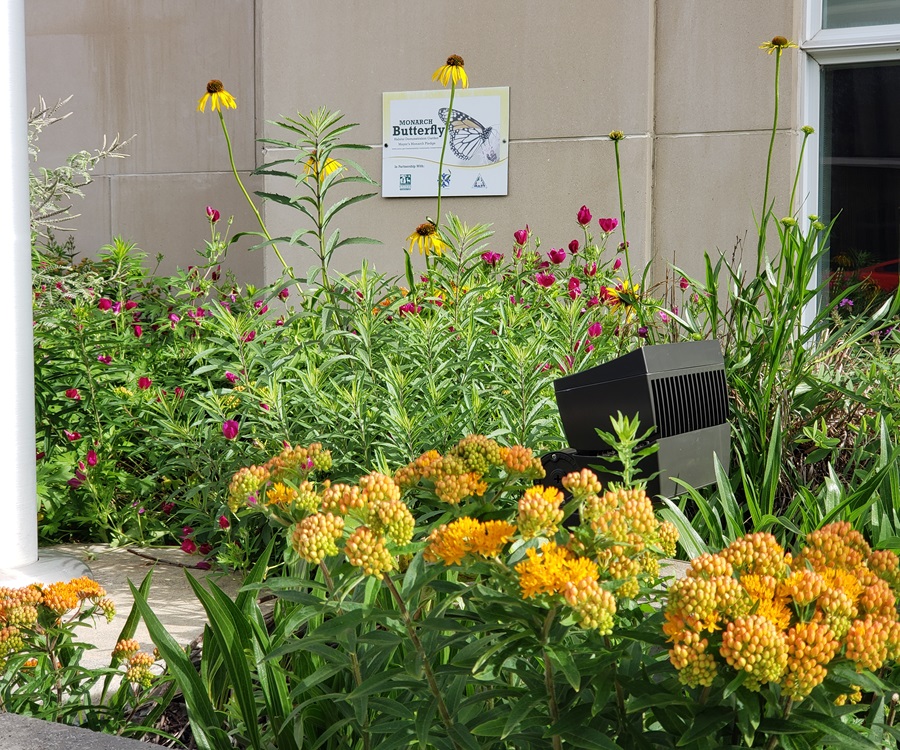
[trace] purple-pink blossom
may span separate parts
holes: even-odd
[[[229,440],[233,440],[237,438],[239,431],[239,423],[235,420],[227,420],[223,422],[222,431],[224,437]]]
[[[579,225],[586,226],[590,223],[592,219],[592,215],[589,209],[584,205],[578,210],[576,220]]]
[[[217,223],[220,219],[220,212],[210,206],[206,206],[206,214],[208,218],[211,223]]]
[[[225,376],[228,381],[233,384],[234,383],[238,380],[238,376],[230,371],[226,371]]]
[[[598,222],[601,229],[604,233],[610,233],[617,227],[619,223],[618,219],[614,218],[600,218]]]
[[[483,253],[481,255],[482,260],[489,266],[495,266],[502,260],[503,256],[502,254],[490,251]]]
[[[519,246],[523,246],[527,243],[529,234],[529,229],[527,224],[525,229],[516,230],[514,233],[514,237],[515,241]]]
[[[103,296],[98,302],[97,307],[102,311],[107,311],[111,309],[113,304],[111,300]]]
[[[542,272],[535,275],[535,281],[541,286],[547,288],[553,286],[556,281],[555,276],[551,273],[546,273]]]
[[[98,454],[92,449],[88,449],[86,456],[86,461],[88,465],[92,467],[97,465],[98,461]]]
[[[569,251],[574,255],[577,254],[580,247],[579,241],[577,239],[573,239],[568,246]]]
[[[566,257],[566,253],[564,249],[560,248],[553,248],[548,253],[549,260],[553,263],[558,265],[565,261]]]
[[[584,269],[584,274],[589,277],[593,277],[597,271],[597,265],[595,261],[589,264],[585,264]]]
[[[622,259],[617,257],[614,262],[613,266],[613,270],[615,271],[620,269],[622,264]]]
[[[575,277],[570,277],[568,284],[568,291],[569,295],[573,300],[580,296],[581,292],[581,287],[580,280]]]
[[[598,322],[593,322],[588,328],[588,335],[593,338],[597,337],[603,334],[603,328],[602,324]]]

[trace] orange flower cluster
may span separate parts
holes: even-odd
[[[507,475],[529,479],[536,479],[544,476],[544,471],[539,458],[529,449],[522,446],[502,447],[494,441],[481,435],[470,435],[461,440],[443,456],[436,451],[428,451],[395,473],[394,481],[403,488],[413,487],[423,481],[430,483],[441,502],[456,505],[470,497],[480,497],[487,491],[487,484],[483,479],[497,470],[503,470]]]
[[[872,551],[861,535],[845,522],[831,524],[807,536],[806,545],[795,558],[784,551],[771,534],[759,533],[743,537],[718,554],[695,558],[686,576],[670,587],[664,631],[672,643],[670,657],[684,685],[711,685],[719,671],[718,655],[732,670],[746,672],[745,686],[756,690],[766,683],[779,683],[784,693],[797,701],[804,698],[827,677],[829,664],[840,655],[855,664],[858,671],[880,669],[885,662],[900,659],[900,627],[897,604],[900,565],[894,552]]]
[[[561,506],[564,498],[562,493],[554,487],[544,487],[537,485],[526,490],[518,502],[518,509],[517,526],[523,539],[530,539],[540,535],[549,537],[555,534],[563,518],[563,511]]]
[[[56,582],[48,585],[34,584],[19,588],[0,587],[0,667],[10,654],[23,649],[28,632],[39,632],[50,623],[58,623],[64,615],[71,613],[75,617],[82,615],[93,615],[99,611],[109,623],[115,615],[115,606],[106,596],[105,590],[95,581],[87,577],[81,577],[65,582]]]
[[[321,444],[313,443],[306,447],[286,445],[280,453],[261,466],[243,467],[234,474],[229,485],[228,496],[228,505],[233,513],[246,504],[255,504],[260,500],[259,494],[266,489],[270,492],[274,490],[276,497],[267,499],[267,503],[274,505],[292,504],[297,496],[291,497],[290,487],[284,483],[289,482],[299,487],[313,471],[326,472],[332,467],[332,459],[330,451],[324,450]],[[266,486],[273,482],[271,487]]]
[[[443,524],[432,532],[428,539],[428,544],[424,553],[425,560],[431,563],[441,559],[445,565],[459,564],[469,554],[476,555],[485,558],[495,557],[499,555],[506,543],[516,530],[515,525],[502,521],[492,521],[482,522],[469,517],[463,517],[448,524]]]
[[[128,666],[125,672],[125,679],[132,684],[147,688],[151,687],[154,675],[151,670],[156,661],[153,655],[138,651],[129,655],[128,660]]]
[[[317,487],[310,478],[313,472],[331,468],[331,454],[317,442],[307,447],[286,447],[276,456],[261,466],[242,468],[234,475],[229,492],[229,503],[233,510],[248,502],[289,528],[290,544],[299,557],[313,564],[321,564],[326,558],[344,551],[352,564],[363,569],[369,575],[378,575],[397,566],[387,545],[405,546],[411,543],[416,522],[402,497],[402,490],[392,477],[376,472],[364,476],[354,485],[324,481]]]

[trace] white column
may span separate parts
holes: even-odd
[[[0,569],[21,568],[38,560],[32,317],[26,97],[24,0],[4,0],[0,5],[0,118],[0,282],[0,317],[5,355],[0,371],[0,393],[5,404],[1,443],[4,459],[4,489],[0,496]]]

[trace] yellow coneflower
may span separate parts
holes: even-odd
[[[454,85],[459,84],[463,88],[468,88],[468,78],[464,68],[464,62],[463,58],[457,55],[452,55],[447,58],[446,64],[437,69],[433,75],[432,80],[436,81],[439,80],[442,85],[446,87],[451,81]]]
[[[427,256],[430,251],[440,256],[446,247],[446,246],[437,233],[436,226],[431,222],[426,222],[419,225],[413,233],[407,238],[409,242],[409,252],[412,253],[413,249],[418,245],[419,252]]]
[[[199,99],[197,110],[204,113],[207,101],[211,100],[211,111],[220,111],[221,107],[224,107],[236,109],[236,102],[233,96],[229,92],[225,90],[223,83],[219,80],[214,79],[207,82],[206,93]]]
[[[330,157],[326,157],[324,164],[320,167],[315,150],[313,151],[304,163],[304,174],[308,176],[312,175],[318,180],[324,179],[327,176],[344,168],[340,162]]]
[[[762,44],[759,48],[767,51],[767,54],[772,54],[777,49],[779,56],[783,50],[789,48],[796,48],[799,46],[782,36],[775,36],[769,41]]]

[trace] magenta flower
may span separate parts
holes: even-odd
[[[122,303],[118,301],[116,301],[112,306],[112,310],[114,314],[117,314],[121,312],[122,307]]]
[[[162,503],[161,510],[164,515],[170,515],[174,511],[175,507],[175,503],[167,501]]]
[[[92,449],[88,449],[86,456],[86,461],[88,465],[92,467],[97,465],[98,461],[98,454]]]
[[[669,322],[669,318],[668,314],[664,311],[660,310],[659,313],[660,320],[664,323],[668,323]]]
[[[592,277],[596,274],[597,270],[597,265],[595,261],[590,264],[585,264],[584,269],[585,276]]]
[[[617,257],[613,265],[613,270],[615,271],[620,269],[622,264],[621,258]]]
[[[67,484],[71,487],[75,489],[79,488],[84,482],[87,478],[85,474],[76,468],[74,477],[68,480]]]
[[[578,239],[574,239],[569,243],[568,248],[573,255],[577,253],[580,248],[580,245]]]
[[[607,234],[613,231],[617,227],[619,223],[618,219],[614,218],[600,218],[598,222],[602,231]]]
[[[150,388],[152,384],[152,380],[145,376],[141,376],[138,381],[138,387],[142,390],[146,390]]]
[[[230,371],[226,371],[225,376],[228,381],[233,384],[234,383],[238,380],[238,376]]]
[[[233,440],[237,438],[239,431],[239,423],[235,420],[226,420],[222,426],[222,431],[225,438],[229,440]]]
[[[189,526],[185,526],[184,525],[182,534],[183,538],[189,536],[194,533],[194,531],[193,527]]]
[[[582,226],[586,226],[590,223],[592,219],[592,215],[589,209],[584,205],[578,210],[576,219],[578,221],[576,222]]]
[[[194,541],[187,538],[183,540],[181,546],[181,550],[187,554],[193,554],[197,551],[197,547]]]
[[[138,306],[137,302],[133,300],[129,300],[125,302],[125,306],[124,306],[126,311],[130,311]]]
[[[221,529],[227,529],[231,526],[229,519],[225,515],[221,515],[218,520],[218,523]]]
[[[646,326],[642,326],[638,328],[638,337],[646,339],[648,336],[648,329]]]
[[[251,342],[255,339],[256,335],[256,330],[252,330],[241,337],[242,342],[247,343]]]
[[[523,246],[527,243],[529,234],[529,229],[527,224],[525,229],[516,230],[514,233],[514,237],[515,241],[519,246]]]
[[[266,403],[262,402],[261,401],[260,406],[263,410],[268,411],[270,410],[270,406]]]
[[[548,253],[549,260],[553,263],[558,265],[565,261],[566,257],[566,253],[564,249],[561,248],[557,249],[551,249]]]
[[[207,555],[213,550],[212,545],[208,542],[204,542],[199,546],[198,550],[199,554],[203,555]]]
[[[599,305],[600,301],[598,295],[593,295],[587,303],[586,307],[589,308]]]
[[[220,212],[210,206],[206,206],[206,212],[207,216],[210,222],[214,224],[220,220]]]
[[[76,431],[71,431],[64,429],[64,434],[68,441],[72,442],[81,439],[82,435]]]
[[[98,361],[104,364],[110,364],[111,362],[111,356],[107,355],[98,355],[97,360]]]
[[[493,267],[497,265],[502,259],[503,255],[499,253],[489,251],[481,254],[482,260],[488,265]]]
[[[98,302],[97,308],[103,311],[108,311],[112,308],[113,304],[111,300],[107,298],[103,297]]]
[[[284,288],[278,293],[278,297],[283,301],[286,301],[288,298],[290,293],[288,289]]]
[[[183,399],[185,395],[185,392],[183,388],[179,386],[176,386],[175,390],[175,394],[176,398],[181,399]]]
[[[142,326],[139,324],[135,324],[133,327],[133,333],[136,338],[140,338],[141,337],[143,333]]]
[[[279,327],[284,326],[285,322],[283,317],[279,317],[275,322],[275,325]]]
[[[65,396],[70,399],[77,400],[81,400],[80,394],[77,388],[72,388],[65,391]]]
[[[178,314],[174,313],[170,313],[168,317],[170,321],[170,326],[174,329],[177,323],[180,322],[181,318]]]
[[[573,300],[577,298],[581,293],[581,289],[580,280],[575,277],[571,277],[568,283],[568,291],[569,295]]]
[[[402,305],[398,308],[399,313],[401,317],[407,314],[417,314],[423,310],[421,306],[417,305],[413,302],[409,302]]]
[[[849,298],[843,298],[839,304],[839,308],[852,308],[854,304],[853,300]]]
[[[593,338],[597,337],[601,335],[603,331],[603,327],[601,323],[595,322],[590,325],[588,329],[588,335]]]
[[[556,281],[555,276],[551,273],[542,273],[535,274],[535,281],[541,286],[547,288],[553,286]]]
[[[685,290],[689,288],[689,283],[687,279],[685,277],[681,277],[679,284],[681,290]]]

